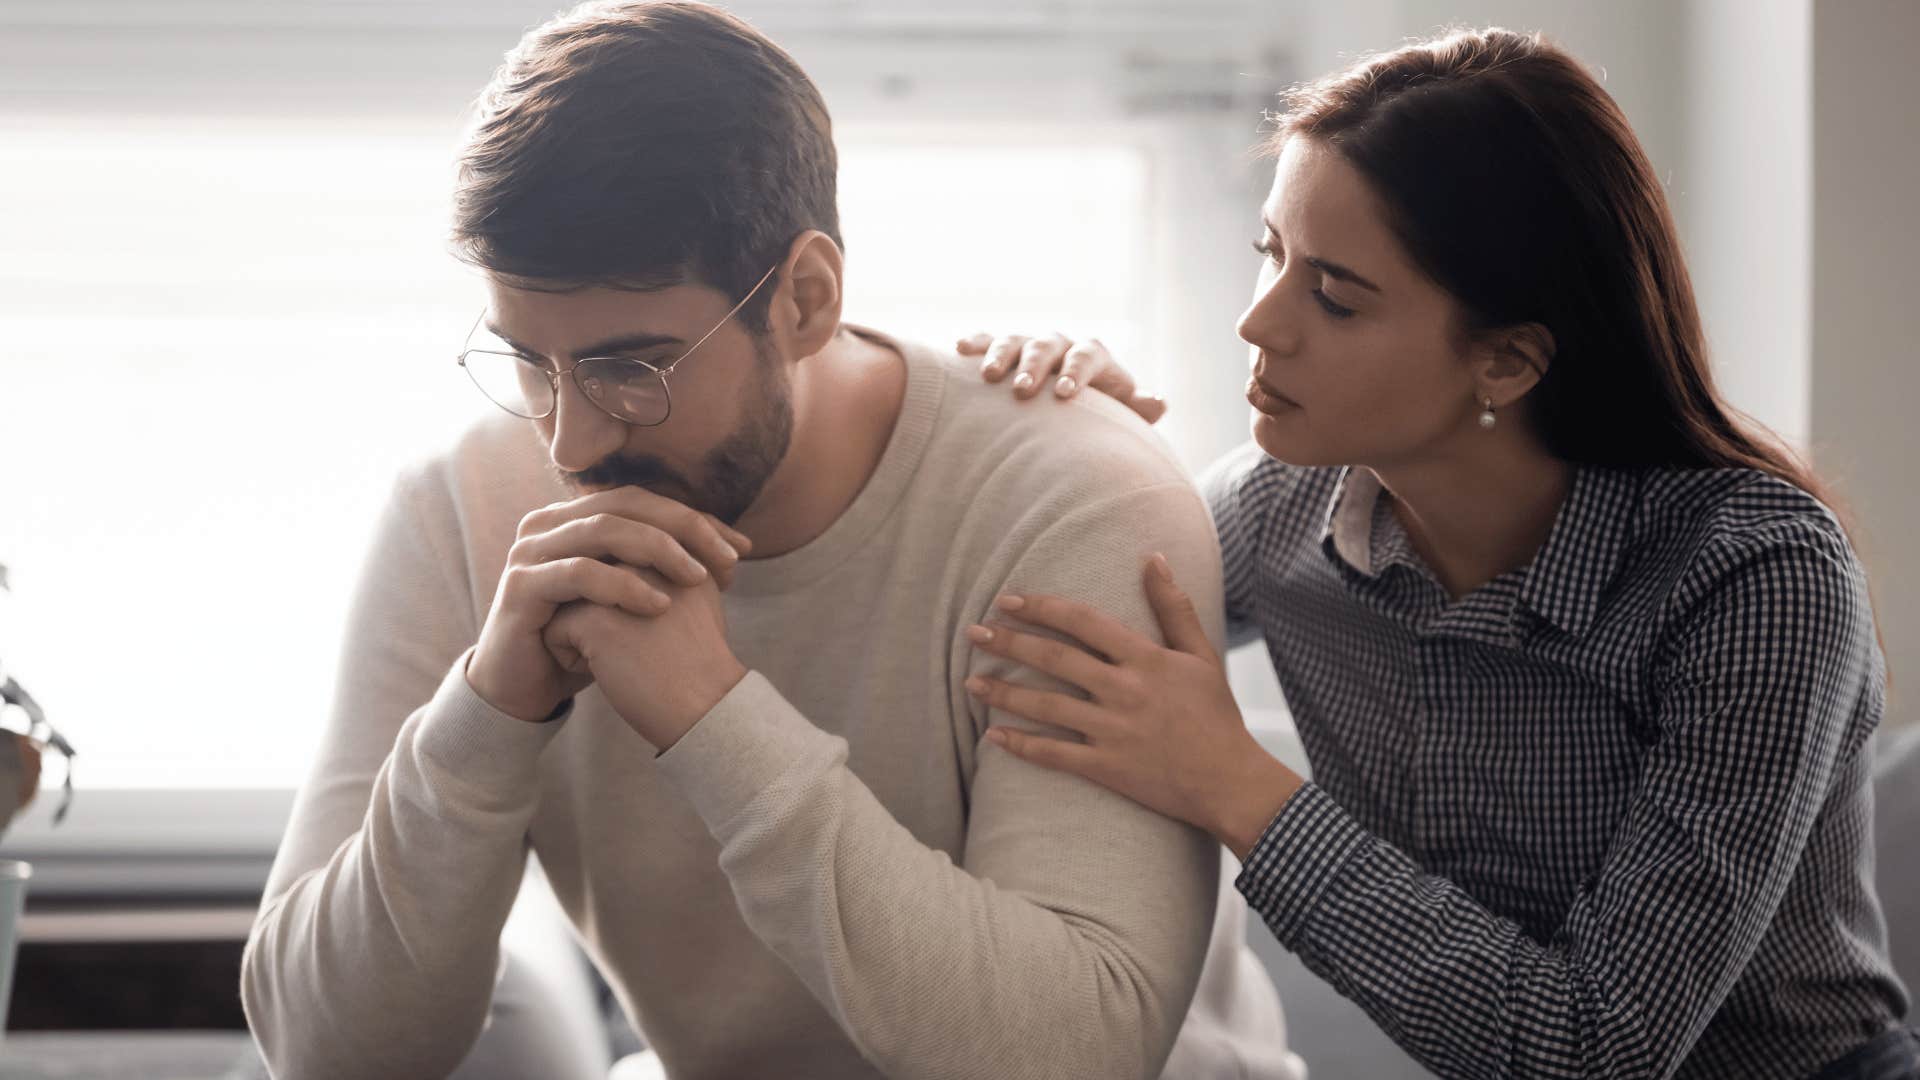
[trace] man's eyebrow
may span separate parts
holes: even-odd
[[[578,351],[568,359],[575,360],[633,352],[665,345],[684,345],[684,340],[676,336],[660,334],[631,334],[616,337],[597,342]],[[526,357],[534,359],[543,359],[540,353],[513,340],[492,323],[484,323],[485,329]]]
[[[1349,282],[1378,294],[1382,292],[1380,287],[1360,274],[1345,266],[1316,256],[1306,256],[1303,260],[1309,265],[1335,279]],[[1279,232],[1270,221],[1263,218],[1262,222],[1268,231],[1277,237]]]

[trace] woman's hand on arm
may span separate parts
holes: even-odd
[[[1229,687],[1221,657],[1209,641],[1191,599],[1175,585],[1163,559],[1154,558],[1145,572],[1147,594],[1168,644],[1164,647],[1093,608],[1054,596],[1003,596],[996,606],[1009,617],[1071,637],[1085,647],[999,625],[972,630],[976,646],[1087,690],[1088,700],[977,676],[967,689],[1002,711],[1080,734],[1084,742],[1033,734],[998,725],[987,736],[1015,755],[1036,764],[1081,775],[1165,815],[1205,829],[1243,859],[1303,780],[1264,750],[1246,728]]]
[[[981,377],[994,384],[1012,374],[1015,397],[1024,400],[1038,395],[1049,383],[1054,396],[1064,399],[1076,395],[1082,387],[1093,387],[1126,405],[1151,424],[1163,416],[1168,406],[1163,398],[1140,389],[1133,375],[1117,363],[1100,340],[1089,338],[1077,342],[1058,333],[1035,339],[1019,335],[995,336],[978,332],[956,342],[956,350],[964,357],[982,357]]]

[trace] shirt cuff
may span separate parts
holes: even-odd
[[[570,704],[553,719],[539,723],[526,722],[496,709],[472,689],[465,676],[467,656],[464,652],[449,670],[421,718],[414,740],[415,749],[440,769],[478,792],[520,795],[530,792],[537,781],[539,757],[571,713]]]
[[[688,800],[714,836],[724,844],[729,830],[756,799],[785,775],[823,772],[844,756],[845,741],[820,730],[786,700],[762,674],[752,670],[653,763]]]
[[[1369,834],[1322,790],[1309,781],[1292,796],[1252,848],[1234,884],[1249,904],[1262,914],[1279,943],[1295,952],[1310,916],[1343,870],[1373,842]]]

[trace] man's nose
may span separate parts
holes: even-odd
[[[581,472],[597,464],[622,447],[628,435],[629,425],[608,413],[588,399],[569,374],[559,378],[556,404],[551,419],[553,425],[550,455],[554,466],[568,473]]]

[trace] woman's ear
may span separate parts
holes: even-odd
[[[1492,400],[1496,407],[1512,404],[1530,392],[1546,374],[1552,363],[1556,349],[1555,340],[1550,330],[1538,323],[1525,323],[1484,332],[1476,343],[1475,378],[1481,397]]]
[[[830,343],[839,330],[842,310],[843,256],[837,244],[824,231],[808,230],[793,241],[781,273],[781,287],[771,307],[770,316],[775,332],[787,337],[794,357],[807,357],[818,353]]]
[[[1548,328],[1538,323],[1526,323],[1508,329],[1507,352],[1533,369],[1536,374],[1536,380],[1545,376],[1554,359],[1557,347],[1554,336]]]

